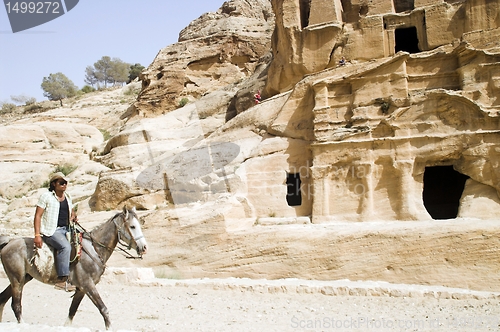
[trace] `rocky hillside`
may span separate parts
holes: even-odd
[[[2,139],[1,150],[0,206],[2,226],[10,232],[21,232],[31,227],[35,204],[41,192],[47,190],[48,176],[57,169],[69,174],[71,181],[71,194],[78,203],[80,214],[90,211],[85,201],[93,194],[101,172],[111,170],[107,165],[91,160],[102,147],[105,139],[118,133],[120,126],[126,122],[119,119],[135,99],[140,89],[140,83],[133,83],[125,87],[90,93],[65,101],[65,106],[60,108],[58,102],[43,102],[35,113],[26,112],[25,107],[20,106],[13,113],[1,115],[0,135]]]
[[[142,90],[133,108],[144,116],[153,116],[164,114],[177,108],[183,98],[193,102],[208,94],[224,89],[224,94],[219,93],[219,97],[226,106],[226,120],[252,106],[254,89],[261,89],[265,83],[265,74],[260,75],[270,60],[269,56],[265,57],[270,51],[271,35],[274,29],[274,17],[269,0],[226,1],[216,13],[206,13],[191,23],[179,33],[179,42],[168,46],[160,51],[151,65],[141,74]],[[254,75],[247,89],[239,83]]]
[[[252,106],[254,90],[265,85],[265,69],[270,60],[270,40],[274,25],[274,15],[269,1],[263,0],[225,2],[217,12],[204,14],[179,33],[179,42],[161,49],[154,61],[141,75],[141,80],[124,87],[86,94],[66,101],[64,107],[58,107],[57,103],[45,102],[38,110],[31,112],[20,106],[14,113],[1,115],[0,134],[2,138],[2,178],[0,182],[0,192],[2,219],[4,223],[30,223],[33,197],[37,197],[49,174],[57,169],[71,170],[72,192],[79,204],[80,213],[115,209],[124,204],[136,205],[139,209],[151,209],[167,205],[164,194],[150,193],[149,188],[135,187],[135,177],[129,170],[151,165],[161,154],[176,154],[176,147],[190,141],[194,143],[223,125],[230,118]],[[118,189],[101,178],[97,187],[99,177],[105,174],[117,174],[121,178]],[[121,184],[131,178],[130,189]],[[30,206],[27,212],[21,212],[19,207]],[[154,136],[157,132],[163,132],[161,140]],[[180,109],[181,100],[188,105]],[[141,145],[134,141],[147,142]],[[194,124],[185,126],[190,121]]]
[[[78,206],[78,212],[82,224],[91,227],[105,220],[116,210],[125,205],[134,205],[146,216],[164,210],[175,211],[174,199],[164,191],[169,184],[150,172],[152,168],[166,165],[165,158],[174,157],[221,128],[231,119],[254,106],[254,94],[265,85],[267,67],[270,61],[270,41],[274,26],[274,17],[269,0],[239,1],[226,1],[217,12],[204,14],[179,33],[179,42],[160,50],[155,60],[141,75],[141,81],[123,87],[90,93],[66,100],[62,108],[55,102],[42,102],[37,110],[30,110],[22,106],[11,113],[1,115],[0,134],[2,138],[0,188],[0,222],[5,234],[31,236],[34,208],[39,195],[46,190],[47,180],[52,171],[63,170],[71,180],[69,190]],[[203,184],[187,195],[186,202],[193,202],[193,195]],[[170,187],[175,187],[175,181],[186,177],[182,174],[176,179],[171,175]],[[202,222],[215,212],[208,212],[195,221]],[[156,267],[160,258],[156,257],[148,263]],[[174,194],[177,203],[183,204],[184,198]],[[202,166],[200,172],[206,175],[212,171]],[[189,163],[198,168],[197,163],[190,159]],[[177,172],[183,172],[181,165]]]

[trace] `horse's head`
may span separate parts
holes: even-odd
[[[118,232],[119,240],[125,242],[128,247],[135,249],[138,255],[141,256],[146,253],[147,249],[147,243],[141,229],[141,224],[136,213],[135,207],[131,209],[124,207],[121,214],[123,218],[123,223],[117,224],[118,228]]]

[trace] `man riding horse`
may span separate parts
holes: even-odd
[[[141,224],[134,208],[130,209],[124,206],[122,212],[115,214],[112,218],[89,231],[82,228],[83,234],[81,255],[69,269],[69,277],[76,288],[75,293],[73,294],[66,325],[70,325],[85,294],[98,309],[103,317],[106,329],[111,329],[111,323],[108,310],[99,294],[96,285],[100,280],[105,270],[107,261],[118,245],[120,250],[134,249],[140,258],[147,250],[147,243],[141,229]],[[51,265],[49,269],[41,268],[35,264],[40,250],[34,251],[35,240],[30,237],[11,239],[7,236],[0,236],[0,255],[1,261],[10,283],[0,294],[0,323],[2,319],[3,310],[7,301],[12,298],[11,306],[18,322],[23,323],[22,308],[22,296],[24,285],[33,279],[52,285],[60,282],[55,266]],[[46,248],[47,244],[43,244],[42,248]]]
[[[69,222],[77,222],[77,217],[73,208],[71,197],[66,191],[68,182],[63,173],[58,172],[52,175],[50,179],[49,191],[42,194],[37,203],[34,220],[34,230],[35,234],[34,243],[37,248],[41,248],[44,241],[51,246],[57,251],[55,262],[59,281],[55,284],[55,288],[65,290],[69,292],[73,291],[77,288],[71,284],[68,278],[70,262],[71,246],[66,236],[69,230]]]

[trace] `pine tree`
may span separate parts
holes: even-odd
[[[44,96],[51,100],[59,100],[62,107],[63,105],[62,99],[70,97],[75,96],[78,89],[70,79],[60,72],[54,74],[50,74],[49,77],[44,77],[41,86],[44,91]]]

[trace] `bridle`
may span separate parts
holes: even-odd
[[[132,241],[129,240],[133,240],[135,245],[137,246],[137,241],[145,237],[142,233],[139,237],[134,237],[128,227],[126,229],[127,232],[125,234],[122,228],[125,223],[125,221],[124,220],[122,226],[119,226],[116,221],[116,217],[115,219],[114,217],[113,222],[117,228],[118,232],[118,239],[117,248],[125,253],[127,258],[132,259],[142,259],[142,255],[134,256],[128,252],[132,247]],[[123,237],[130,241],[127,243],[121,239]],[[125,220],[124,216],[123,217]]]
[[[126,258],[131,259],[142,259],[142,255],[134,256],[128,252],[132,247],[132,239],[137,247],[137,241],[145,237],[142,235],[134,238],[129,228],[126,228],[127,233],[123,232],[123,227],[125,224],[125,215],[121,213],[123,223],[120,227],[116,220],[117,214],[112,220],[117,230],[118,243],[116,247],[112,248],[102,243],[96,239],[92,236],[91,232],[87,231],[82,225],[75,221],[75,225],[82,230],[83,237],[91,241],[91,242],[95,249],[95,244],[96,244],[103,248],[107,249],[111,251],[120,251]],[[105,268],[105,263],[98,253],[94,248],[94,250],[98,257],[99,261],[96,260],[95,256],[90,253],[82,245],[82,250],[84,250],[93,260],[104,268]],[[129,242],[127,243],[121,238],[126,238]]]

